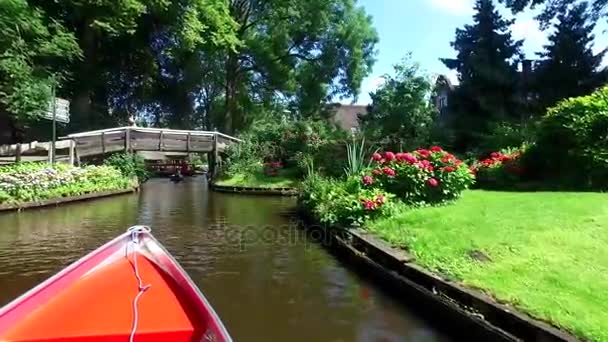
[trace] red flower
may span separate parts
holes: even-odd
[[[446,172],[455,172],[456,170],[457,169],[451,166],[448,166],[441,169],[443,170],[441,171]]]
[[[384,196],[382,195],[378,195],[376,199],[376,204],[380,206],[381,205],[385,204],[385,200],[386,200]]]
[[[456,160],[455,163],[456,166],[459,166],[463,163],[462,160]]]
[[[390,177],[394,177],[396,174],[395,170],[389,167],[385,167],[384,169],[383,167],[383,173]]]
[[[446,163],[450,163],[455,160],[456,160],[455,156],[451,154],[446,154],[441,160],[442,162],[448,164]]]
[[[367,175],[362,177],[362,183],[367,186],[372,185],[374,183],[374,179],[371,176]]]
[[[423,158],[428,158],[430,155],[430,151],[423,149],[419,149],[421,150],[417,150],[416,153],[417,154]]]
[[[434,146],[430,148],[430,151],[435,152],[443,152],[443,149],[441,147],[437,146]]]
[[[426,169],[427,171],[432,172],[436,169],[431,165],[429,165]]]
[[[490,155],[491,158],[496,159],[500,157],[501,155],[501,153],[497,152],[492,152]]]
[[[389,162],[394,161],[396,158],[395,154],[392,152],[386,152],[385,155],[385,160]]]
[[[372,171],[373,175],[379,176],[382,175],[382,171],[378,170],[374,170]]]
[[[362,203],[365,209],[370,211],[376,209],[376,203],[373,201],[363,199]]]
[[[413,164],[417,162],[418,161],[416,157],[412,154],[408,153],[404,153],[402,156],[402,160],[403,160],[411,164]]]
[[[379,154],[379,153],[375,153],[372,155],[372,159],[375,161],[380,162],[382,159],[382,155]]]
[[[427,184],[431,187],[435,187],[439,186],[439,181],[437,179],[433,178],[429,178],[427,181]]]
[[[486,167],[491,166],[496,163],[496,160],[492,159],[485,159],[480,162]]]
[[[504,155],[502,155],[498,157],[498,160],[501,162],[506,162],[510,160],[510,156]]]

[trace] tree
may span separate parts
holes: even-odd
[[[239,25],[238,38],[244,43],[228,54],[225,63],[225,89],[226,131],[233,131],[241,129],[249,106],[273,99],[286,102],[306,116],[314,114],[324,102],[335,96],[355,96],[364,77],[368,75],[374,62],[375,46],[378,39],[370,19],[362,8],[356,7],[354,0],[311,0],[307,1],[291,0],[232,0],[230,4],[231,15]]]
[[[370,94],[372,102],[369,113],[361,117],[362,127],[366,134],[375,140],[387,143],[393,147],[408,150],[420,147],[427,143],[436,113],[435,109],[430,100],[433,85],[430,78],[421,71],[419,64],[412,62],[411,57],[407,57],[401,63],[394,66],[394,75],[384,75],[385,82],[378,90]]]
[[[599,71],[604,56],[606,51],[594,55],[592,49],[594,37],[592,33],[595,25],[590,19],[587,9],[587,2],[581,2],[566,12],[558,15],[554,31],[549,38],[549,44],[544,47],[545,51],[538,54],[543,58],[534,74],[538,84],[537,88],[540,96],[540,102],[543,108],[552,106],[562,99],[588,94],[606,82],[607,69]]]
[[[74,118],[72,128],[83,129],[112,125],[125,120],[129,112],[151,112],[160,119],[166,112],[188,107],[182,103],[177,107],[175,102],[192,100],[187,86],[180,83],[183,76],[184,64],[189,62],[184,51],[195,52],[210,47],[233,48],[238,42],[235,36],[236,23],[231,19],[226,0],[129,0],[119,1],[109,0],[89,1],[77,0],[61,1],[31,0],[34,4],[45,10],[53,20],[63,23],[76,36],[83,51],[83,60],[73,67],[74,75],[66,90],[73,103],[72,110]],[[173,94],[167,93],[168,88]]]
[[[588,1],[586,0],[499,0],[502,2],[515,13],[521,12],[522,11],[529,7],[535,8],[537,6],[544,5],[543,11],[541,13],[538,18],[544,27],[548,27],[551,23],[552,19],[556,18],[558,15],[566,13],[570,7]],[[592,6],[588,8],[591,18],[595,21],[602,17],[608,17],[608,0],[592,0]]]
[[[510,30],[511,21],[503,19],[495,7],[492,0],[477,0],[475,7],[474,24],[456,30],[456,37],[452,45],[457,52],[457,59],[441,59],[448,68],[458,71],[460,84],[452,97],[451,104],[461,127],[463,144],[468,144],[475,133],[481,133],[487,130],[489,125],[493,121],[499,121],[517,117],[520,100],[517,87],[518,82],[517,61],[521,54],[520,49],[523,41],[515,41],[512,37]]]
[[[13,140],[17,139],[16,135],[16,128],[35,120],[43,110],[47,110],[50,99],[52,86],[58,87],[64,81],[69,74],[69,70],[61,68],[62,63],[69,63],[75,61],[80,55],[80,51],[73,35],[57,22],[48,21],[43,12],[28,5],[25,0],[2,0],[0,4],[0,57],[0,116],[8,117],[13,127]]]

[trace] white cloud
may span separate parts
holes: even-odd
[[[453,85],[457,85],[459,84],[458,73],[456,70],[450,70],[444,75],[447,76],[450,81],[452,84]]]
[[[370,91],[374,91],[376,90],[385,84],[386,80],[385,78],[381,76],[382,77],[377,77],[371,80],[368,84],[367,89]]]
[[[432,6],[438,9],[453,15],[463,16],[466,15],[471,15],[473,12],[473,0],[429,0]]]
[[[533,52],[542,51],[543,45],[547,44],[547,34],[540,30],[539,23],[533,18],[518,18],[511,28],[514,40],[524,40],[524,51]],[[527,58],[535,58],[531,55],[528,55]]]

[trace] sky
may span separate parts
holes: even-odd
[[[370,104],[369,93],[382,84],[382,76],[392,72],[392,66],[397,63],[410,51],[414,60],[419,62],[428,73],[433,75],[444,74],[456,82],[457,74],[447,69],[439,59],[443,57],[455,57],[456,53],[450,45],[454,38],[456,29],[472,22],[474,0],[359,0],[359,4],[373,17],[373,22],[378,32],[380,40],[377,46],[377,60],[371,75],[364,80],[357,104]],[[542,47],[547,41],[547,33],[540,30],[538,23],[534,18],[536,12],[530,10],[518,15],[512,29],[515,39],[524,39],[523,51],[527,58],[536,58],[535,52],[542,51]],[[608,26],[603,19],[595,29],[595,51],[601,51],[608,46]],[[503,15],[508,18],[515,18],[508,9],[499,8]],[[604,64],[608,66],[608,55]],[[345,99],[344,103],[352,102]]]

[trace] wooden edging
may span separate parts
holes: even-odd
[[[223,186],[212,183],[210,183],[210,188],[214,191],[228,193],[235,193],[248,195],[281,196],[297,196],[299,192],[294,188],[272,188],[252,187],[230,186]]]
[[[89,200],[106,197],[114,196],[136,192],[139,188],[131,188],[127,189],[97,192],[85,194],[83,195],[59,198],[17,204],[11,205],[0,205],[0,212],[9,211],[19,211],[27,209],[39,208],[43,207],[56,206],[68,203]]]
[[[576,337],[547,323],[537,320],[509,306],[497,303],[494,299],[478,291],[467,288],[438,276],[417,265],[413,257],[403,250],[391,247],[386,242],[360,230],[353,229],[349,230],[335,229],[317,226],[308,226],[314,231],[319,232],[323,235],[319,240],[331,250],[347,257],[349,262],[357,264],[357,271],[365,270],[365,274],[371,274],[375,279],[397,291],[404,301],[412,303],[418,312],[422,310],[425,315],[435,321],[440,322],[440,326],[461,338],[468,340],[499,341],[566,341],[570,342],[579,341]]]

